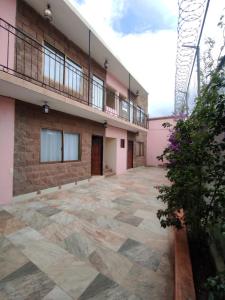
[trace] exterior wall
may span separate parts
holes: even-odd
[[[28,34],[31,38],[35,39],[38,43],[42,44],[45,42],[47,42],[52,46],[63,53],[67,57],[71,59],[76,63],[81,66],[85,75],[88,76],[88,70],[89,62],[88,55],[85,53],[76,45],[68,39],[58,30],[54,26],[48,22],[31,7],[26,3],[22,0],[18,0],[17,9],[16,25],[19,29]],[[40,50],[38,53],[34,51],[31,54],[31,48],[26,46],[26,58],[28,61],[24,68],[24,42],[18,39],[17,40],[17,57],[16,64],[18,72],[25,72],[25,74],[29,76],[31,72],[31,68],[30,63],[32,56],[32,78],[39,78],[42,82],[43,78],[42,70],[43,64],[43,54]],[[105,81],[106,75],[105,69],[93,60],[91,62],[91,73],[95,75]],[[88,81],[84,79],[84,90],[83,101],[87,101]],[[48,84],[50,80],[46,80],[46,84]],[[59,89],[62,90],[62,87]]]
[[[114,77],[114,76],[107,72],[106,77],[106,84],[111,87],[116,91],[121,94],[125,97],[127,98],[128,96],[128,92],[127,88]]]
[[[0,28],[0,40],[2,45],[8,45],[8,41],[9,43],[9,55],[7,55],[7,47],[0,46],[0,65],[7,65],[7,61],[8,62],[8,66],[13,69],[14,63],[14,44],[15,40],[14,37],[10,37],[9,42],[8,39],[8,32]],[[0,18],[1,18],[9,23],[13,25],[15,25],[16,19],[16,0],[1,0],[0,3]]]
[[[5,204],[10,202],[12,198],[13,174],[13,162],[14,140],[14,111],[15,107],[14,100],[6,97],[0,96],[0,155],[0,192],[1,190],[0,197],[0,204]]]
[[[50,110],[49,114],[43,114],[41,107],[16,100],[15,119],[15,142],[14,165],[14,195],[17,195],[32,192],[51,187],[78,181],[87,178],[91,177],[91,141],[92,135],[97,135],[104,136],[104,129],[102,125],[91,121],[52,110]],[[65,131],[79,133],[81,138],[81,161],[74,162],[44,163],[40,163],[40,134],[41,128],[45,128]]]
[[[115,155],[116,159],[116,166],[115,170],[114,170],[117,175],[120,174],[124,173],[127,169],[127,131],[125,130],[114,127],[109,127],[106,129],[105,136],[107,137],[116,139],[116,151]],[[121,148],[120,145],[120,141],[121,139],[125,139],[125,148]]]
[[[117,139],[115,138],[106,138],[105,141],[105,151],[104,156],[105,168],[106,166],[110,169],[112,169],[112,171],[116,173],[117,163],[116,157],[117,153]]]
[[[136,134],[132,132],[128,132],[127,139],[133,141],[134,145],[133,150],[133,167],[145,166],[146,164],[147,143],[147,134],[145,133],[139,132],[136,136]],[[144,156],[138,156],[137,147],[137,143],[139,142],[143,142],[144,144]]]
[[[157,159],[156,157],[162,154],[164,150],[168,143],[168,138],[170,134],[169,129],[167,128],[163,128],[162,125],[163,123],[168,122],[172,124],[173,125],[175,125],[175,121],[174,121],[173,117],[164,117],[166,118],[161,118],[150,119],[149,122],[149,126],[147,142],[147,165],[150,166],[155,166],[162,165],[162,162]]]

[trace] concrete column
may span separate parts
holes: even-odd
[[[0,97],[0,167],[0,204],[10,203],[12,199],[13,187],[13,167],[14,145],[14,130],[15,108],[15,102],[13,99],[1,96]]]
[[[13,168],[14,146],[14,133],[15,111],[15,100],[10,98],[6,97],[0,95],[0,205],[3,204],[10,203],[12,199],[13,189]],[[1,42],[0,53],[0,64],[1,64],[12,69],[14,68],[15,39],[13,35],[8,35],[7,31],[1,28],[0,31],[0,38]],[[0,17],[11,25],[15,26],[16,22],[16,0],[0,0]]]

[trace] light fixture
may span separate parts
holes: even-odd
[[[44,113],[47,114],[49,113],[49,109],[51,108],[49,106],[46,101],[45,103],[42,107]]]
[[[137,137],[138,135],[139,137],[139,131],[138,131],[135,133]]]
[[[105,59],[104,66],[105,70],[107,70],[109,66],[109,63],[107,59]]]
[[[107,128],[107,124],[108,125],[106,120],[103,124],[103,127],[106,128]]]
[[[137,88],[136,92],[136,96],[139,96],[139,90]]]
[[[52,18],[52,13],[50,5],[51,4],[47,4],[47,6],[44,12],[44,18],[50,22],[52,21],[53,17]]]

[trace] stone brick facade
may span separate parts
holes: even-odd
[[[41,107],[16,100],[15,111],[15,139],[14,162],[14,195],[22,194],[32,192],[51,187],[73,182],[91,177],[91,141],[92,135],[97,135],[104,136],[104,130],[103,125],[98,123],[52,110],[50,110],[49,114],[43,114]],[[79,133],[81,138],[81,161],[75,162],[44,163],[40,163],[40,134],[41,128],[45,128]]]

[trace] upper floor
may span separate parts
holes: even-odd
[[[148,95],[144,89],[130,74],[120,62],[105,45],[67,0],[52,0],[51,7],[53,20],[50,24],[43,16],[44,10],[47,6],[47,2],[35,0],[27,1],[17,0],[14,22],[12,16],[8,18],[6,6],[4,12],[0,15],[0,37],[1,41],[0,52],[0,71],[17,77],[17,81],[0,73],[0,85],[5,96],[22,96],[21,100],[27,100],[40,105],[46,100],[51,107],[98,121],[107,122],[112,125],[134,131],[147,128]],[[64,97],[64,104],[56,102],[54,92]],[[10,10],[9,2],[16,2],[16,0],[4,1]],[[77,106],[73,109],[66,105],[70,103]],[[30,82],[23,85],[23,81]],[[35,93],[31,93],[33,84],[33,88]],[[25,92],[25,88],[30,90]],[[85,106],[87,111],[85,114]]]

